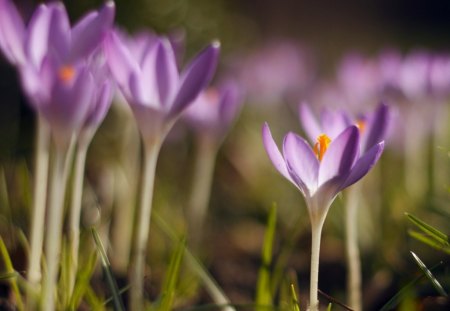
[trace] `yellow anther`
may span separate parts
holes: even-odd
[[[64,82],[70,82],[73,78],[75,75],[75,70],[73,66],[68,65],[64,65],[59,69],[58,74],[59,78]]]
[[[319,161],[321,161],[324,155],[327,150],[330,143],[331,143],[331,139],[325,134],[321,134],[317,137],[317,141],[314,146],[313,150],[316,156],[318,157]]]
[[[366,127],[366,122],[367,124],[366,120],[362,119],[358,119],[355,124],[358,128],[361,134],[362,133],[364,132]]]

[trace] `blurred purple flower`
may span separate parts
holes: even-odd
[[[299,109],[299,118],[303,129],[311,142],[314,142],[318,136],[325,133],[332,140],[336,137],[346,128],[351,125],[356,125],[360,131],[360,139],[361,151],[364,153],[369,150],[373,146],[386,139],[390,126],[392,115],[388,105],[381,103],[374,111],[369,114],[360,116],[356,119],[351,117],[344,110],[333,111],[323,109],[319,121],[314,115],[307,103],[301,103]]]
[[[13,3],[9,0],[0,0],[0,48],[11,63],[17,65],[32,66],[39,70],[43,60],[48,51],[57,55],[60,62],[67,64],[73,64],[89,56],[99,45],[107,31],[112,25],[115,13],[115,2],[109,1],[98,11],[93,11],[82,17],[71,29],[70,22],[65,7],[62,2],[56,2],[38,5],[26,27],[25,24]]]
[[[239,111],[242,103],[242,94],[235,82],[229,81],[218,88],[211,87],[203,91],[186,110],[184,117],[185,121],[200,135],[202,135],[214,140],[218,140],[222,138],[228,130]]]
[[[378,160],[384,148],[384,142],[378,142],[360,157],[360,136],[359,129],[353,125],[348,127],[332,140],[324,134],[318,135],[317,142],[313,148],[301,137],[291,132],[285,136],[283,144],[283,153],[280,152],[272,137],[269,127],[266,123],[263,127],[263,142],[266,151],[275,168],[301,191],[305,198],[312,222],[316,221],[326,213],[337,194],[344,189],[355,183],[368,173]]]
[[[104,112],[107,108],[106,104],[110,87],[99,82],[93,75],[93,52],[99,47],[106,32],[112,26],[115,9],[114,2],[107,2],[100,11],[87,13],[72,29],[64,5],[59,2],[39,5],[33,14],[26,29],[14,5],[9,0],[0,0],[0,38],[1,47],[8,59],[18,67],[23,89],[33,107],[49,123],[54,140],[58,146],[66,146],[75,132],[76,135],[86,122],[101,121],[99,116],[86,120],[100,102]]]
[[[276,104],[290,97],[298,97],[300,92],[304,91],[306,87],[311,81],[312,73],[311,62],[306,52],[292,42],[288,41],[277,40],[265,44],[257,49],[253,52],[243,56],[239,56],[235,64],[235,72],[238,72],[239,83],[243,87],[251,102],[259,104]]]
[[[166,134],[182,111],[197,97],[200,92],[210,81],[217,65],[219,50],[219,43],[215,42],[203,50],[180,74],[178,70],[174,52],[172,46],[166,38],[158,38],[145,46],[140,58],[124,44],[116,33],[111,32],[105,42],[105,51],[110,70],[125,98],[131,106],[144,140],[151,142],[159,139]]]

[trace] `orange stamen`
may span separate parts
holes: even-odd
[[[366,127],[366,122],[367,124],[366,120],[360,119],[358,119],[355,124],[358,128],[361,134],[362,133],[364,132]]]
[[[59,78],[64,82],[66,82],[66,83],[71,81],[75,75],[75,70],[73,66],[68,65],[64,65],[59,69],[58,74]]]
[[[325,134],[322,134],[318,136],[317,141],[314,146],[313,150],[316,156],[318,157],[319,161],[321,161],[324,155],[327,150],[330,143],[331,143],[331,139]]]

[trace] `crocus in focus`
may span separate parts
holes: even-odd
[[[377,143],[360,157],[360,133],[358,127],[353,125],[348,127],[332,140],[325,134],[320,134],[313,148],[301,137],[291,132],[285,136],[283,144],[283,152],[281,153],[272,137],[269,127],[266,123],[263,127],[263,142],[267,153],[274,166],[281,174],[298,188],[305,198],[308,210],[312,228],[311,280],[310,287],[310,306],[313,311],[318,310],[318,268],[321,232],[328,210],[338,193],[356,182],[366,175],[378,160],[384,148],[384,142]]]
[[[307,104],[304,103],[300,105],[300,118],[302,126],[312,143],[316,137],[319,137],[325,133],[332,139],[348,126],[354,124],[360,129],[360,150],[362,154],[366,153],[375,145],[386,138],[392,114],[387,104],[381,103],[375,110],[369,114],[361,116],[355,120],[352,118],[343,110],[332,112],[328,110],[323,110],[319,121],[315,117]],[[354,187],[348,194],[346,202],[346,235],[348,266],[348,288],[349,302],[350,306],[356,310],[361,310],[362,306],[361,282],[362,278],[361,276],[360,259],[358,244],[357,223],[357,208],[360,204],[358,195],[362,190],[358,187]]]
[[[211,79],[217,64],[219,49],[219,43],[215,42],[206,48],[180,73],[178,69],[174,50],[168,39],[153,36],[149,37],[144,49],[137,49],[140,53],[133,53],[133,49],[127,47],[116,33],[111,32],[105,42],[105,52],[110,69],[118,86],[129,104],[134,115],[143,140],[144,148],[144,163],[141,196],[134,250],[130,275],[131,281],[130,299],[131,309],[140,311],[143,307],[143,286],[145,262],[145,257],[150,221],[155,170],[160,148],[165,137],[179,116],[207,85]]]

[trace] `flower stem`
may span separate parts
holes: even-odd
[[[200,138],[198,141],[198,148],[195,161],[194,171],[191,194],[188,207],[188,214],[189,226],[193,249],[198,250],[201,240],[202,234],[202,230],[208,207],[209,202],[214,170],[217,151],[215,144],[211,143],[210,140]]]
[[[41,278],[41,270],[40,265],[42,252],[44,228],[48,173],[49,157],[49,144],[50,134],[48,126],[45,122],[42,117],[38,115],[37,126],[37,136],[35,160],[35,170],[33,196],[33,206],[30,236],[30,251],[28,267],[28,281],[33,285],[37,285]],[[29,294],[28,304],[32,305],[32,298]]]
[[[138,212],[136,234],[134,248],[133,262],[131,266],[130,285],[131,285],[130,294],[130,310],[139,311],[143,310],[144,304],[143,290],[144,288],[145,264],[145,259],[150,223],[154,185],[154,181],[157,161],[161,144],[157,142],[145,145],[144,156],[144,167],[142,180],[141,197],[140,206]]]
[[[311,249],[311,259],[310,282],[310,311],[319,311],[318,288],[319,262],[320,251],[321,235],[326,213],[324,213],[323,217],[321,217],[315,221],[311,221],[312,244]]]
[[[71,263],[69,269],[69,285],[68,292],[72,293],[75,283],[76,274],[78,266],[79,234],[80,236],[80,220],[82,201],[82,195],[84,174],[87,150],[89,144],[80,139],[79,142],[75,158],[74,175],[72,197],[70,213],[69,230],[69,238],[71,255],[70,256]]]
[[[358,311],[362,311],[361,274],[360,254],[358,244],[357,215],[357,211],[359,199],[359,195],[361,188],[356,184],[346,193],[348,193],[346,205],[346,233],[347,267],[348,274],[347,279],[347,287],[348,301],[353,310]]]
[[[48,213],[48,221],[46,229],[46,236],[45,253],[47,265],[46,277],[44,281],[41,310],[46,310],[51,311],[55,309],[55,293],[58,273],[59,261],[59,254],[61,246],[61,239],[63,223],[63,215],[64,199],[67,180],[68,164],[70,163],[72,147],[62,149],[56,148],[54,163],[52,170],[52,175],[49,206]]]

